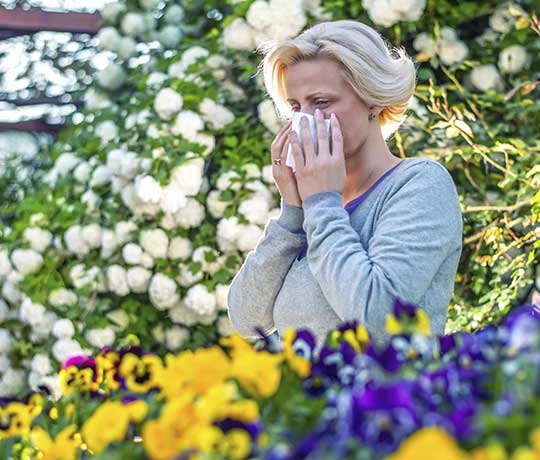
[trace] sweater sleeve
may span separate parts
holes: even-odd
[[[365,248],[361,242],[357,231],[351,226],[348,212],[341,207],[342,193],[335,191],[318,192],[307,197],[303,202],[305,216],[304,225],[309,245],[307,255],[309,267],[320,286],[329,304],[342,321],[358,320],[376,335],[384,333],[386,315],[391,313],[395,298],[418,305],[447,255],[461,245],[462,219],[456,188],[449,172],[440,164],[423,163],[417,167],[410,168],[408,180],[387,198],[377,219],[374,232]],[[437,311],[436,315],[447,315],[446,311]]]
[[[246,257],[242,266],[231,282],[229,289],[227,302],[228,306],[228,315],[234,328],[242,335],[250,340],[261,337],[254,328],[258,326],[263,330],[265,335],[269,335],[276,330],[273,319],[273,308],[276,297],[291,266],[298,253],[308,240],[302,226],[304,217],[304,213],[302,208],[290,205],[281,198],[281,212],[278,219],[270,219],[266,226],[264,234],[255,247]]]

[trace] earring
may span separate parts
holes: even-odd
[[[376,118],[376,115],[371,112],[370,113],[368,117],[369,121],[371,121]]]

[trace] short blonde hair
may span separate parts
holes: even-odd
[[[384,107],[379,116],[380,126],[392,125],[385,138],[398,128],[405,119],[405,113],[413,96],[416,84],[416,70],[414,62],[407,54],[403,47],[398,48],[394,47],[390,51],[381,35],[368,25],[352,20],[325,21],[314,25],[294,38],[279,42],[272,40],[263,43],[256,49],[264,54],[264,58],[259,65],[257,74],[262,68],[264,81],[268,93],[273,100],[281,117],[290,118],[291,110],[286,100],[285,76],[286,66],[304,60],[324,57],[334,59],[342,69],[344,79],[368,106]],[[391,56],[392,51],[396,53],[396,57]]]

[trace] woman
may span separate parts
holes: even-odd
[[[379,34],[367,25],[351,20],[318,23],[294,39],[279,43],[266,44],[263,66],[265,84],[279,111],[288,116],[292,110],[314,114],[317,126],[318,150],[313,147],[305,118],[301,124],[304,150],[289,122],[278,133],[271,146],[272,172],[281,196],[281,212],[277,220],[271,219],[255,249],[249,253],[231,284],[228,296],[228,313],[234,328],[248,339],[259,337],[257,327],[267,336],[277,331],[281,336],[288,327],[312,329],[320,344],[328,332],[344,321],[356,320],[365,325],[373,339],[386,339],[385,320],[396,298],[424,309],[430,320],[432,334],[443,334],[462,246],[462,219],[458,196],[452,177],[443,165],[429,158],[396,158],[384,140],[403,120],[416,83],[415,65],[401,48],[394,58]],[[284,162],[290,143],[297,169],[294,173]],[[331,118],[331,136],[326,135],[324,118]]]

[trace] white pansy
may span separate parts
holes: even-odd
[[[30,367],[33,371],[41,375],[46,375],[52,373],[53,369],[48,355],[41,353],[34,355],[31,362]]]
[[[254,224],[250,224],[248,225],[241,225],[241,237],[237,238],[236,242],[239,250],[243,252],[251,251],[255,248],[263,233],[263,230],[258,226]]]
[[[233,113],[228,109],[222,105],[217,103],[209,98],[205,97],[199,104],[198,108],[201,113],[202,117],[210,127],[212,129],[223,129],[225,126],[234,121],[235,118]]]
[[[492,89],[498,89],[501,85],[501,78],[499,73],[495,65],[491,64],[485,64],[476,67],[470,71],[470,81],[478,90],[485,91]]]
[[[169,24],[177,24],[184,19],[185,15],[184,9],[180,5],[176,4],[172,4],[166,8],[163,18],[164,21]]]
[[[140,266],[136,266],[128,269],[126,273],[127,281],[129,287],[133,292],[138,293],[145,293],[147,290],[153,273],[144,267]]]
[[[177,286],[174,280],[161,273],[156,273],[152,278],[148,289],[150,300],[155,307],[159,310],[164,310],[171,307],[179,300],[179,296],[177,292]]]
[[[80,183],[85,183],[89,180],[91,172],[92,172],[92,168],[88,162],[84,161],[77,165],[78,166],[74,169],[73,174],[74,178]]]
[[[181,347],[185,341],[189,339],[190,335],[188,329],[177,326],[173,326],[173,327],[165,331],[165,344],[169,350],[175,350]]]
[[[198,132],[204,129],[204,122],[199,114],[191,110],[184,110],[179,112],[170,128],[172,135],[181,135],[191,141],[195,139]]]
[[[126,263],[133,265],[139,264],[142,259],[143,252],[142,248],[138,245],[134,243],[127,243],[122,250],[122,256]]]
[[[48,301],[51,305],[55,307],[59,307],[65,305],[73,305],[77,303],[78,297],[76,293],[71,290],[64,288],[57,288],[50,292],[48,296]]]
[[[239,179],[240,177],[236,171],[230,170],[231,171],[226,171],[220,175],[217,181],[216,186],[218,190],[226,190],[230,189],[234,191],[239,191],[242,186],[242,182],[235,180],[234,183],[232,179]]]
[[[170,118],[181,110],[183,105],[183,96],[171,88],[162,88],[156,96],[154,103],[154,108],[158,114],[160,118],[164,119],[168,119]]]
[[[126,271],[123,267],[117,264],[113,264],[107,268],[107,280],[108,286],[110,291],[115,293],[116,295],[123,296],[127,295],[130,291],[127,280]]]
[[[255,42],[253,34],[253,30],[249,24],[242,18],[235,18],[231,23],[224,28],[222,35],[223,43],[226,47],[234,49],[241,49],[250,51],[255,48]]]
[[[11,261],[15,268],[24,276],[37,272],[43,264],[44,259],[42,255],[38,252],[33,249],[24,249],[16,248],[11,254]]]
[[[162,188],[162,192],[160,200],[160,208],[166,213],[174,213],[178,211],[181,207],[185,206],[187,200],[182,189],[177,182],[172,182],[166,186]]]
[[[186,229],[191,228],[197,227],[203,223],[205,216],[205,209],[203,205],[197,200],[188,196],[186,205],[178,210],[174,215],[176,221],[179,226]]]
[[[98,187],[106,184],[110,182],[111,174],[112,176],[112,171],[105,165],[98,165],[94,170],[91,177],[89,186],[93,187],[98,186]]]
[[[141,232],[139,240],[139,243],[146,252],[155,258],[163,258],[167,257],[167,253],[169,241],[166,232],[159,228],[155,229],[152,229]]]
[[[127,79],[127,75],[121,65],[117,63],[113,62],[106,67],[98,71],[95,75],[95,79],[100,86],[106,89],[115,90],[121,87]]]
[[[145,176],[136,176],[135,181],[134,189],[136,197],[144,203],[159,203],[161,196],[162,189],[161,186],[152,176],[147,175]]]
[[[183,301],[188,309],[189,308],[195,312],[202,315],[209,314],[215,311],[216,305],[216,300],[214,295],[208,289],[204,284],[197,284],[189,288]]]
[[[52,243],[53,235],[49,231],[42,229],[38,227],[27,227],[23,233],[23,237],[30,245],[32,249],[40,253],[44,251]]]
[[[95,133],[101,140],[101,145],[104,145],[108,143],[118,137],[119,130],[116,124],[111,120],[105,120],[97,125],[95,129]]]
[[[106,347],[110,347],[114,343],[115,335],[114,330],[110,327],[103,328],[98,328],[87,330],[85,336],[90,344],[99,349]]]
[[[128,12],[122,19],[120,27],[123,33],[129,36],[134,37],[141,34],[147,30],[147,26],[144,17],[140,14],[132,12]]]
[[[99,248],[101,244],[101,232],[102,230],[99,224],[95,223],[86,225],[81,228],[81,235],[85,243],[91,248]]]
[[[199,281],[204,277],[204,272],[201,270],[196,271],[193,275],[188,265],[182,264],[179,267],[179,275],[177,275],[175,279],[181,287],[186,287],[190,286]]]
[[[52,354],[55,359],[60,363],[64,362],[71,357],[78,355],[84,354],[79,342],[70,338],[63,338],[58,340],[53,344],[52,349]]]
[[[176,236],[171,239],[168,250],[167,257],[170,259],[185,259],[189,257],[192,253],[192,243],[189,239],[184,237]]]
[[[516,44],[505,48],[500,52],[498,60],[498,65],[500,69],[509,74],[514,74],[520,72],[524,68],[528,66],[530,62],[530,57],[523,46]]]

